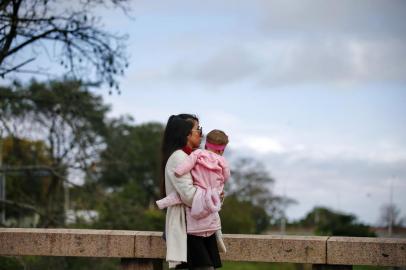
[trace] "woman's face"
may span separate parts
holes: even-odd
[[[200,127],[199,128],[199,123],[198,121],[194,121],[194,125],[190,133],[187,138],[187,145],[193,149],[199,148],[202,138],[202,131]]]

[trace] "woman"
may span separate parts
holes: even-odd
[[[176,191],[182,200],[184,204],[171,206],[167,208],[165,230],[167,251],[166,258],[170,268],[184,269],[205,270],[221,267],[221,262],[217,245],[215,234],[206,237],[190,235],[186,235],[186,228],[185,207],[191,206],[196,189],[193,185],[193,181],[190,172],[178,178],[174,175],[174,170],[192,151],[200,146],[202,135],[202,129],[199,125],[199,121],[196,116],[188,114],[180,114],[178,115],[172,115],[168,120],[164,133],[162,145],[162,175],[161,189],[163,197],[171,193]]]

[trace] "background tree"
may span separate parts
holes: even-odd
[[[3,145],[2,149],[3,163],[6,164],[2,169],[3,176],[5,176],[7,190],[5,203],[8,222],[8,226],[21,227],[35,227],[36,223],[36,216],[43,217],[43,219],[45,214],[43,210],[46,206],[46,192],[51,183],[52,171],[49,169],[53,162],[48,155],[49,152],[46,145],[40,141],[31,141],[14,137],[8,137],[3,139]],[[57,206],[57,202],[51,206]],[[57,207],[50,210],[57,210]],[[57,212],[51,215],[56,216]]]
[[[102,151],[99,165],[100,171],[100,181],[104,186],[114,188],[122,188],[129,184],[133,183],[137,185],[144,195],[145,199],[138,202],[144,206],[155,205],[155,200],[159,199],[159,194],[160,172],[159,168],[160,164],[160,147],[164,126],[159,123],[149,123],[138,125],[134,125],[131,118],[122,118],[112,120],[109,124],[108,129],[108,135],[106,138],[106,148]]]
[[[226,185],[226,198],[220,214],[221,215],[224,232],[229,233],[258,233],[262,232],[268,228],[272,221],[276,221],[283,215],[284,207],[294,202],[293,200],[276,195],[272,191],[272,185],[275,180],[271,177],[269,173],[265,168],[263,164],[253,159],[245,158],[239,158],[232,163],[231,174],[231,178]]]
[[[44,210],[46,219],[41,220],[41,227],[60,225],[64,223],[63,203],[64,199],[63,185],[67,180],[68,173],[82,173],[88,169],[91,162],[98,157],[100,150],[103,146],[106,129],[104,119],[109,106],[104,105],[101,98],[90,93],[78,81],[53,81],[46,83],[39,83],[33,80],[28,86],[16,84],[10,87],[0,88],[0,127],[4,132],[5,136],[44,142],[46,146],[45,150],[49,160],[53,162],[48,166],[53,173],[45,193],[47,202]],[[59,213],[56,219],[55,212]],[[58,206],[59,211],[54,210]]]
[[[254,205],[248,201],[240,201],[235,195],[231,195],[226,197],[220,213],[223,233],[242,233],[251,234],[260,233],[267,229],[269,225],[271,217],[268,214],[263,208]]]
[[[315,228],[315,235],[336,236],[351,236],[368,237],[372,237],[376,236],[374,232],[371,231],[370,227],[357,221],[357,219],[354,215],[335,212],[327,208],[323,207],[316,207],[307,214],[305,218],[304,218],[298,222],[300,226],[307,227],[311,227]]]
[[[159,197],[159,185],[160,177],[159,168],[161,139],[164,126],[159,123],[148,123],[134,126],[132,118],[124,117],[110,121],[107,134],[106,140],[106,146],[101,153],[100,158],[95,165],[95,173],[87,176],[87,185],[99,187],[98,191],[100,195],[91,207],[99,212],[99,219],[94,225],[99,228],[120,229],[155,230],[163,230],[164,224],[164,211],[157,210],[155,202]],[[86,198],[83,202],[90,202]]]
[[[92,0],[67,2],[54,0],[2,0],[0,6],[0,77],[15,73],[22,72],[49,74],[48,69],[24,69],[26,65],[45,55],[54,62],[59,64],[65,68],[69,75],[76,79],[92,80],[98,83],[106,83],[111,87],[118,89],[117,76],[122,75],[128,65],[125,53],[125,43],[126,37],[112,34],[105,31],[100,23],[100,18],[91,14],[91,9],[100,6],[120,7],[124,10],[129,9],[125,5],[128,0]],[[50,51],[55,51],[54,55]]]
[[[402,218],[400,215],[401,211],[400,210],[396,205],[392,203],[388,203],[381,206],[380,213],[379,224],[385,227],[387,227],[391,226],[392,228],[401,227],[406,222],[406,218]]]

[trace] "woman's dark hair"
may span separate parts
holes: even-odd
[[[176,150],[181,149],[186,146],[187,142],[187,137],[190,133],[194,125],[194,121],[199,121],[196,115],[188,114],[180,114],[178,115],[173,115],[169,117],[167,124],[164,131],[161,148],[161,183],[160,187],[162,197],[166,196],[165,187],[165,167],[167,162],[169,158]]]

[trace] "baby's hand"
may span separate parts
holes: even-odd
[[[220,194],[220,199],[223,204],[224,200],[225,195],[223,190]]]

